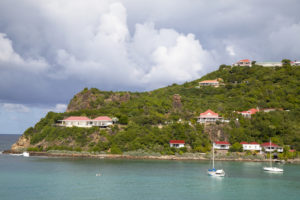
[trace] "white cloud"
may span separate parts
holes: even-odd
[[[107,9],[105,9],[97,15],[98,21],[92,24],[88,22],[80,27],[71,28],[71,30],[78,29],[84,30],[80,34],[82,40],[77,40],[77,45],[66,45],[61,49],[57,49],[55,61],[61,68],[50,76],[59,78],[76,77],[80,80],[94,84],[101,88],[104,83],[116,87],[120,85],[129,87],[133,86],[137,86],[144,89],[153,89],[156,87],[176,82],[182,82],[198,78],[206,72],[208,68],[212,66],[216,63],[211,53],[203,48],[200,43],[193,34],[182,34],[173,29],[156,29],[153,23],[136,24],[134,31],[131,35],[128,29],[126,8],[120,3],[114,3],[107,5]],[[66,43],[69,44],[75,40],[70,32],[70,37],[66,39]],[[69,21],[59,23],[69,24]],[[84,28],[89,26],[88,30]],[[91,30],[94,30],[92,35]]]
[[[10,0],[1,0],[0,5],[0,33],[0,85],[1,101],[6,102],[12,101],[22,103],[38,103],[55,105],[60,102],[66,102],[76,93],[85,87],[94,87],[104,90],[149,90],[168,85],[175,82],[180,83],[198,78],[205,74],[218,68],[218,64],[229,64],[243,58],[247,58],[259,61],[268,60],[280,60],[284,57],[294,59],[300,56],[298,49],[300,40],[298,36],[300,17],[296,4],[292,1],[286,2],[274,0],[271,5],[261,1],[254,1],[246,0],[242,3],[234,0],[227,2],[220,0],[215,2],[195,1],[166,0],[162,2],[158,0],[148,1],[125,0],[121,1],[115,0],[54,0],[50,1],[28,0],[21,1],[17,4]]]
[[[234,50],[234,47],[229,45],[230,46],[226,46],[226,50],[228,54],[228,55],[233,56],[237,55],[236,54]]]
[[[65,112],[67,108],[67,105],[65,104],[56,104],[54,109],[53,110],[55,112]],[[49,109],[51,110],[53,109]]]
[[[5,103],[1,103],[0,105],[5,111],[12,112],[29,112],[30,110],[27,106],[20,104]]]
[[[6,34],[0,32],[0,70],[2,66],[3,67],[16,67],[19,69],[30,71],[34,73],[37,72],[45,70],[48,66],[44,59],[34,59],[30,58],[26,59],[22,58],[19,54],[15,52],[12,46],[12,41],[7,38]]]

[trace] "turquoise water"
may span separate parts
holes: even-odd
[[[224,169],[228,175],[224,178],[216,178],[207,176],[206,171],[209,166],[209,162],[205,161],[162,161],[140,160],[119,160],[89,159],[54,158],[33,157],[25,158],[20,156],[0,155],[0,200],[13,199],[21,200],[26,199],[30,200],[39,199],[51,200],[56,199],[70,199],[77,200],[81,199],[126,200],[183,199],[212,199],[216,200],[221,199],[270,199],[274,200],[279,199],[300,199],[300,165],[292,164],[288,164],[282,165],[285,171],[283,174],[270,174],[262,171],[263,163],[239,162],[217,162],[216,164]],[[101,172],[101,176],[95,175]]]

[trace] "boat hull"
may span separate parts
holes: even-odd
[[[282,173],[284,170],[280,168],[274,167],[264,167],[264,169],[263,167],[264,171],[271,172],[277,172],[275,173],[279,172],[277,173]]]
[[[214,171],[208,171],[208,175],[210,176],[219,177],[224,177],[225,175],[225,174],[224,170],[216,170]]]

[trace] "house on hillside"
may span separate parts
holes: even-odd
[[[216,121],[221,121],[224,119],[221,117],[219,117],[219,114],[212,111],[212,110],[209,109],[203,113],[202,114],[201,112],[199,117],[197,117],[197,122],[200,123],[216,123]]]
[[[208,86],[219,87],[220,86],[220,82],[216,79],[214,80],[206,80],[199,82],[199,87]]]
[[[183,140],[171,140],[169,141],[170,147],[180,148],[185,147],[185,141]]]
[[[251,116],[259,111],[259,109],[252,108],[252,109],[247,110],[249,111],[245,111],[237,112],[237,113],[242,115],[243,117],[247,118],[251,118]]]
[[[71,127],[81,127],[88,128],[93,126],[93,124],[92,120],[87,117],[83,116],[70,116],[63,120],[60,120],[61,122],[60,126]]]
[[[242,142],[240,143],[242,146],[244,151],[261,151],[262,149],[260,145],[261,144],[259,144],[255,142],[248,143],[246,142]]]
[[[110,117],[104,116],[100,116],[94,119],[91,119],[87,117],[83,116],[72,116],[68,117],[63,120],[59,120],[60,123],[57,124],[57,126],[70,127],[77,127],[88,128],[96,126],[97,127],[107,127],[113,125],[113,121]]]
[[[276,151],[280,153],[283,152],[283,148],[277,145],[278,144],[271,143],[270,145],[270,142],[266,142],[266,143],[261,144],[262,149],[266,152],[272,152]]]
[[[240,66],[251,67],[252,65],[250,60],[248,59],[244,59],[242,60],[241,60],[233,64],[233,66]]]
[[[100,116],[92,120],[93,122],[93,126],[103,127],[107,127],[113,125],[113,121],[110,117],[106,116]]]
[[[214,149],[221,150],[229,150],[230,146],[230,143],[225,141],[216,141],[212,143],[214,144],[213,145]]]
[[[295,61],[297,60],[291,62],[291,66],[300,66],[300,61]]]
[[[260,66],[267,67],[282,67],[282,62],[256,62],[255,64]]]

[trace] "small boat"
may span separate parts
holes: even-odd
[[[272,159],[271,152],[270,150],[270,166],[268,167],[263,167],[263,170],[267,172],[269,172],[280,173],[284,171],[283,169],[275,167],[272,167]],[[271,151],[271,141],[270,139],[270,146],[269,146]]]
[[[225,175],[225,171],[222,169],[215,169],[214,164],[214,145],[212,151],[213,152],[212,161],[213,165],[212,163],[212,169],[208,169],[208,175],[216,177],[224,177]]]
[[[263,167],[264,171],[275,172],[283,172],[284,170],[280,168],[274,167],[264,167],[264,169]]]
[[[23,152],[23,154],[21,154],[25,157],[29,157],[30,156],[29,152]]]

